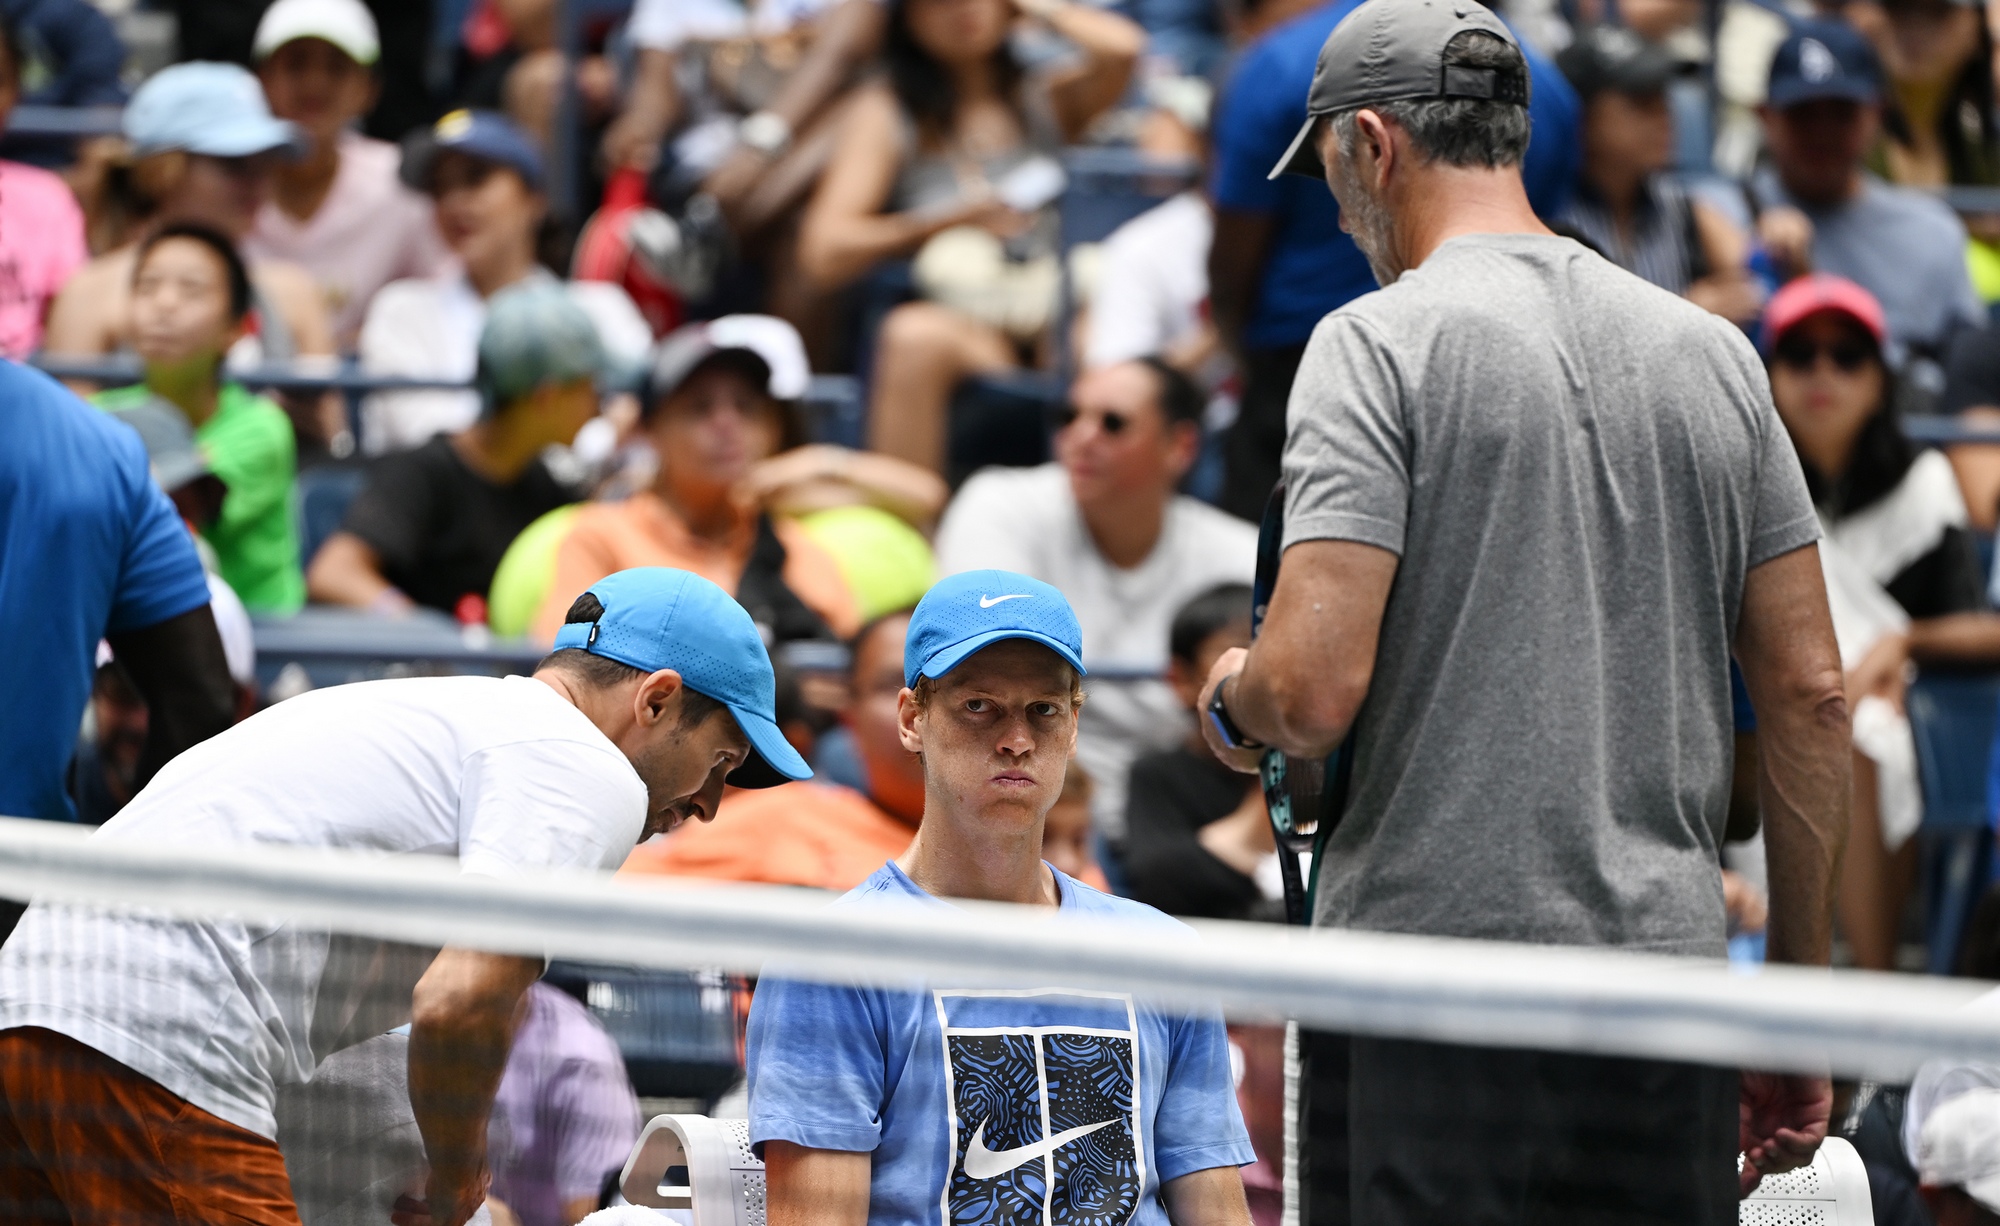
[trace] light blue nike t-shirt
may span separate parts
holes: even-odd
[[[812,1148],[873,1153],[869,1222],[878,1226],[1168,1226],[1158,1195],[1161,1184],[1197,1171],[1256,1160],[1236,1103],[1227,1035],[1218,1015],[1165,1013],[1135,1002],[1129,994],[1063,987],[1017,990],[837,986],[767,977],[758,985],[749,1020],[747,1055],[751,1141],[783,1140]],[[1183,927],[1151,907],[1100,893],[1054,870],[1064,912]],[[891,861],[835,906],[951,906],[923,892]]]

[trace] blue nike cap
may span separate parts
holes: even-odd
[[[578,648],[650,673],[669,668],[679,673],[688,688],[723,703],[751,743],[751,756],[727,778],[732,787],[761,788],[812,777],[812,771],[780,731],[775,718],[775,675],[765,645],[749,613],[719,586],[694,574],[662,566],[618,571],[587,588],[605,610],[595,621],[564,624],[555,638],[555,648]]]
[[[1026,639],[1048,647],[1081,674],[1086,673],[1081,656],[1081,630],[1071,606],[1059,590],[1044,582],[1004,570],[977,570],[951,576],[932,586],[913,611],[907,632],[905,656],[905,685],[914,686],[919,676],[940,678],[982,648],[1009,639]]]
[[[418,129],[405,138],[400,173],[401,180],[414,190],[429,193],[438,156],[451,150],[516,172],[531,189],[539,192],[544,187],[545,169],[543,160],[531,139],[520,127],[499,112],[461,108],[445,114],[428,129]]]

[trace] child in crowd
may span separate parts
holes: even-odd
[[[374,461],[367,487],[350,508],[341,530],[328,539],[312,560],[310,579],[314,599],[395,614],[417,604],[457,614],[466,622],[486,622],[486,597],[501,559],[515,537],[542,515],[574,500],[576,495],[549,467],[542,454],[552,446],[569,444],[600,409],[597,382],[607,361],[593,320],[558,284],[534,279],[503,291],[493,298],[479,341],[476,379],[480,417],[464,429]]]
[[[228,488],[214,521],[200,530],[213,549],[223,578],[253,613],[292,613],[304,603],[305,591],[292,512],[296,452],[292,427],[282,408],[223,376],[224,356],[245,331],[252,293],[249,272],[232,243],[219,233],[196,224],[166,225],[141,243],[135,255],[130,293],[133,346],[144,363],[143,383],[98,394],[94,402],[113,412],[160,401],[186,417],[215,476]]]
[[[1094,787],[1089,775],[1076,759],[1072,758],[1065,773],[1062,791],[1044,819],[1043,858],[1056,869],[1100,891],[1112,892],[1094,854],[1090,808]]]
[[[1229,770],[1207,749],[1198,726],[1182,745],[1138,759],[1131,770],[1127,802],[1126,872],[1131,896],[1170,913],[1211,918],[1249,918],[1267,898],[1257,879],[1262,865],[1275,853],[1263,797],[1255,780]],[[1203,682],[1216,659],[1229,648],[1249,646],[1252,591],[1240,583],[1214,587],[1184,605],[1171,622],[1169,680],[1184,706],[1193,711]]]
[[[374,292],[398,278],[434,276],[447,270],[451,257],[438,233],[429,201],[399,181],[400,152],[394,144],[364,136],[355,128],[380,97],[380,43],[375,20],[361,0],[279,0],[263,12],[253,46],[259,80],[275,117],[296,124],[308,142],[303,155],[274,169],[271,198],[260,209],[243,247],[253,259],[288,260],[310,271],[324,295],[339,346],[352,349]]]

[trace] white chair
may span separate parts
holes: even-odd
[[[1822,1143],[1812,1164],[1784,1174],[1765,1176],[1756,1192],[1739,1204],[1739,1226],[1873,1226],[1872,1205],[1865,1166],[1853,1145],[1840,1137],[1829,1137]]]
[[[625,1199],[635,1205],[692,1212],[693,1226],[764,1226],[766,1220],[764,1164],[750,1149],[747,1120],[714,1118],[697,1115],[660,1115],[646,1125],[621,1175],[620,1188]]]

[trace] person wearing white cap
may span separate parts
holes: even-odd
[[[934,475],[891,457],[827,446],[807,446],[794,404],[808,389],[809,368],[801,337],[790,324],[771,316],[736,315],[682,328],[656,348],[644,395],[642,425],[660,461],[652,487],[621,501],[583,507],[556,553],[554,578],[534,631],[545,639],[561,626],[564,596],[619,568],[666,564],[699,573],[736,595],[779,640],[853,634],[863,620],[854,589],[832,553],[787,513],[860,502],[921,525],[942,507],[946,490]]]
[[[355,127],[380,98],[380,44],[375,20],[360,0],[279,0],[263,13],[253,44],[258,76],[273,114],[298,126],[310,145],[301,157],[275,169],[272,198],[260,210],[244,248],[254,258],[291,260],[313,273],[326,298],[341,349],[352,348],[374,291],[398,278],[434,276],[452,264],[426,198],[399,182],[399,150],[390,143],[363,136]]]
[[[1984,1088],[1969,1090],[1938,1107],[1923,1124],[1918,1153],[1920,1192],[1938,1226],[2000,1226],[2000,1089]]]
[[[113,209],[126,212],[130,223],[115,246],[71,277],[51,307],[43,351],[55,357],[94,357],[118,351],[130,343],[130,291],[138,242],[160,227],[176,223],[199,223],[241,244],[266,198],[277,163],[300,154],[305,144],[297,126],[272,116],[255,76],[233,64],[193,62],[174,65],[154,75],[135,92],[121,119],[132,161],[113,175]],[[254,337],[231,356],[240,361],[279,361],[334,354],[334,338],[320,290],[307,270],[279,259],[252,261]],[[344,427],[332,412],[294,422],[308,437],[328,441]]]

